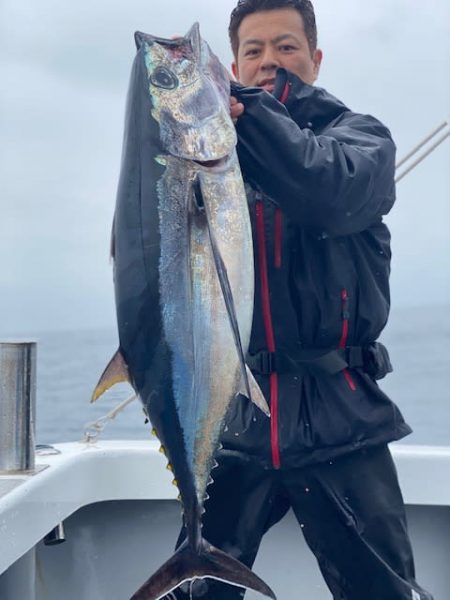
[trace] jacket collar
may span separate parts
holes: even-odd
[[[283,68],[279,68],[276,75],[275,86],[273,94],[278,100],[285,97],[284,103],[292,118],[302,127],[310,127],[315,129],[330,122],[344,113],[349,111],[348,107],[339,100],[322,88],[309,85],[304,82],[297,76]],[[286,85],[290,88],[286,99]]]

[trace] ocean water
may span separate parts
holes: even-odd
[[[400,309],[392,312],[390,322],[381,339],[388,346],[395,371],[380,382],[382,389],[397,403],[414,432],[401,442],[408,444],[429,444],[450,446],[450,356],[448,349],[450,342],[450,306]],[[117,348],[117,333],[113,330],[81,330],[79,331],[29,333],[38,340],[37,393],[37,409],[36,426],[38,443],[52,443],[84,439],[87,424],[104,416],[132,394],[131,388],[125,384],[117,386],[92,406],[89,401],[92,391],[100,375]],[[135,401],[106,425],[101,434],[102,439],[147,439],[151,436],[149,426],[144,424],[144,416],[139,402]]]

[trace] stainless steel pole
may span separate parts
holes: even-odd
[[[35,413],[36,391],[36,341],[0,341],[0,474],[34,471],[35,465]]]

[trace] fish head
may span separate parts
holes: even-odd
[[[233,151],[236,144],[236,132],[229,113],[230,86],[228,73],[200,35],[199,26],[195,24],[186,36],[170,40],[139,33],[135,34],[138,51],[143,53],[148,80],[148,88],[152,105],[152,116],[159,124],[160,136],[164,151],[175,157],[201,162],[219,161],[229,156]]]

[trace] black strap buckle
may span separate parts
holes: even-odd
[[[269,375],[273,373],[276,369],[275,353],[269,352],[261,352],[259,357],[260,365],[260,372],[264,375]]]
[[[347,363],[349,368],[360,368],[364,367],[365,362],[363,354],[363,348],[360,346],[349,346],[345,348],[345,359]]]
[[[246,362],[251,369],[257,372],[262,375],[271,375],[276,369],[276,354],[266,351],[261,351],[256,354],[252,355],[248,353]]]

